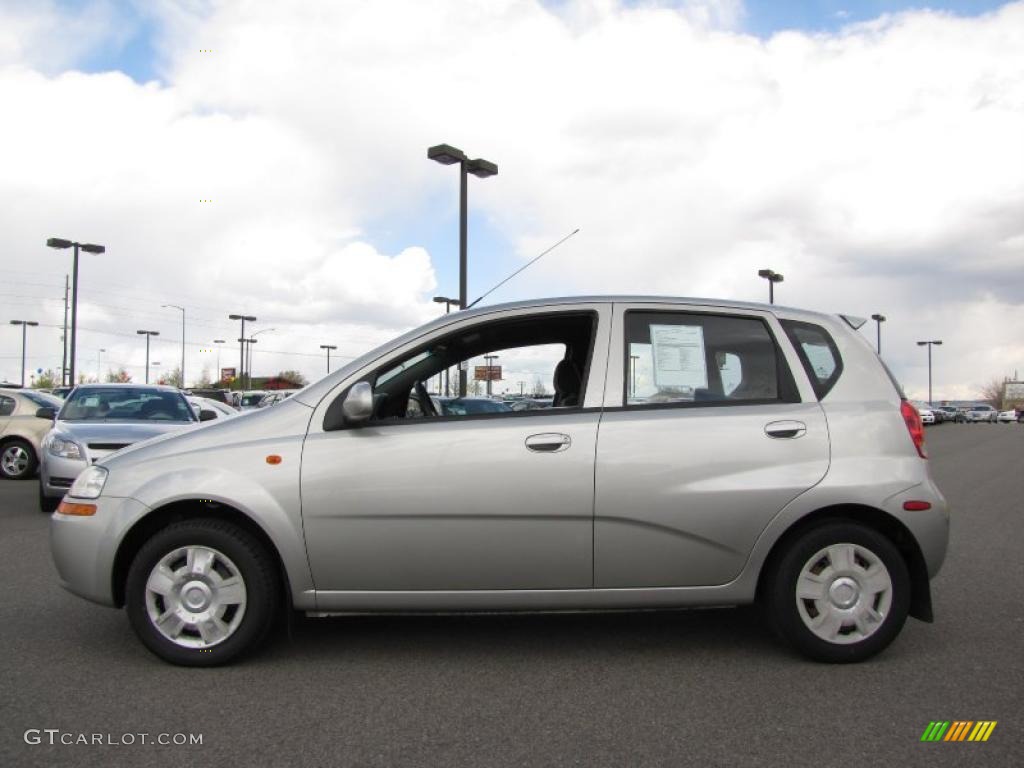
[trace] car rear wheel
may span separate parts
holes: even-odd
[[[212,666],[224,664],[257,647],[270,629],[279,600],[280,584],[272,558],[258,539],[240,527],[218,519],[195,519],[173,524],[159,531],[137,553],[129,570],[126,587],[126,611],[134,630],[147,648],[165,661],[182,666]]]
[[[35,473],[38,463],[35,452],[30,443],[16,438],[5,444],[0,451],[0,473],[4,478],[18,480],[30,477]]]
[[[780,635],[804,655],[815,660],[834,663],[858,662],[871,657],[887,647],[899,633],[907,617],[910,601],[910,580],[905,560],[889,539],[872,529],[850,522],[834,521],[822,524],[806,532],[791,544],[774,563],[765,596],[769,616]]]

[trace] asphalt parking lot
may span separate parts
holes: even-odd
[[[0,482],[0,717],[0,765],[339,765],[379,766],[892,765],[1024,765],[1024,559],[1021,555],[1024,437],[1022,425],[944,425],[926,431],[933,471],[954,512],[949,558],[932,588],[937,622],[930,626],[910,619],[898,640],[878,658],[857,666],[826,666],[802,660],[772,638],[748,608],[635,614],[298,619],[289,640],[282,632],[264,652],[232,668],[181,670],[158,661],[137,642],[123,613],[85,603],[58,587],[48,551],[46,516],[35,510],[35,482]],[[100,745],[24,743],[27,729],[54,729],[73,734],[151,734],[202,734],[202,746]],[[930,720],[998,720],[987,743],[920,743],[920,736]]]

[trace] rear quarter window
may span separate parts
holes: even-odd
[[[795,349],[818,399],[823,399],[831,390],[842,374],[843,370],[843,363],[837,347],[831,336],[822,326],[800,321],[782,320],[781,324]]]

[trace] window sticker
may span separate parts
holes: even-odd
[[[697,388],[706,388],[708,384],[703,330],[703,326],[665,325],[653,324],[649,326],[653,353],[653,371],[655,387],[662,391],[691,391]]]

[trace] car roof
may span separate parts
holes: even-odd
[[[142,389],[156,391],[176,392],[181,393],[179,388],[171,385],[149,384],[139,384],[127,382],[128,383],[87,383],[75,385],[75,388],[90,389],[110,389],[125,388]]]

